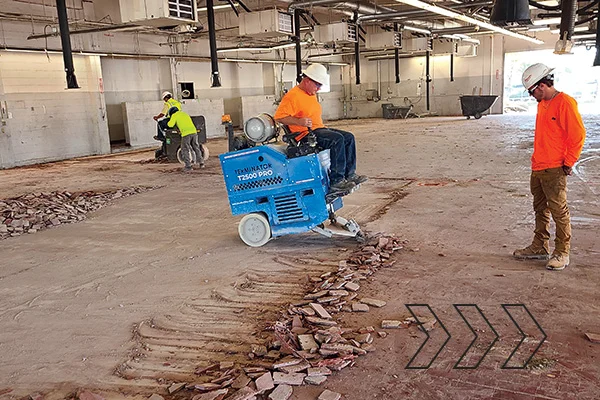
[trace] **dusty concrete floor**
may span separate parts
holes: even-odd
[[[572,265],[566,271],[550,273],[538,262],[518,262],[509,257],[515,247],[529,244],[533,219],[528,183],[534,116],[489,116],[477,121],[460,118],[342,121],[331,125],[353,131],[358,136],[359,170],[372,179],[358,192],[348,197],[342,215],[355,217],[367,231],[394,234],[408,242],[393,268],[380,272],[364,288],[365,292],[388,302],[386,307],[364,314],[337,315],[349,327],[376,325],[382,320],[408,315],[405,303],[428,303],[454,337],[427,371],[404,369],[425,336],[416,330],[398,330],[375,342],[377,351],[359,359],[355,366],[331,377],[324,386],[343,394],[345,399],[508,399],[594,399],[600,391],[600,345],[585,341],[584,332],[600,332],[599,256],[600,116],[584,116],[589,136],[575,176],[569,178],[569,198],[573,221]],[[174,165],[140,163],[151,157],[150,151],[0,171],[1,199],[31,192],[58,190],[101,190],[137,185],[162,186],[156,190],[119,200],[81,222],[0,242],[0,398],[17,398],[37,390],[49,398],[61,398],[80,387],[91,388],[108,398],[145,397],[150,393],[164,391],[165,381],[192,379],[194,368],[210,360],[243,359],[257,332],[287,304],[302,295],[306,275],[331,269],[356,246],[350,239],[331,240],[312,234],[283,237],[257,250],[244,246],[237,236],[237,217],[231,217],[217,158],[211,158],[207,168],[185,177]],[[500,305],[504,303],[525,303],[549,337],[534,359],[544,365],[540,370],[500,369],[520,335]],[[451,369],[472,337],[452,304],[477,303],[501,336],[500,340],[477,370]],[[293,399],[314,399],[322,388],[304,387],[296,390]],[[208,143],[213,156],[226,150],[224,141]],[[432,340],[439,344],[446,338],[438,327],[432,333]],[[523,362],[530,354],[520,350],[514,360]],[[524,343],[531,350],[534,337]],[[536,334],[529,325],[525,333]]]

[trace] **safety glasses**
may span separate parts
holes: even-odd
[[[322,86],[322,84],[310,78],[309,79],[310,81],[314,83],[317,89],[320,89]]]
[[[539,84],[536,84],[536,85],[529,89],[528,92],[530,96],[533,96],[533,94],[535,91],[539,86]]]

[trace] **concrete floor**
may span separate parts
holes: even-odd
[[[528,186],[534,116],[505,115],[473,120],[456,117],[398,120],[339,121],[330,125],[355,132],[359,144],[359,172],[372,178],[359,191],[347,197],[341,215],[354,217],[369,232],[387,232],[407,241],[394,267],[377,274],[364,288],[365,293],[389,302],[387,306],[367,314],[339,314],[340,321],[353,328],[407,315],[406,303],[429,303],[454,337],[428,370],[409,370],[404,368],[425,337],[416,330],[399,330],[376,342],[377,352],[358,359],[356,365],[329,378],[325,386],[343,394],[345,399],[508,399],[595,399],[600,391],[600,345],[585,340],[584,332],[600,333],[599,255],[600,211],[600,116],[585,116],[588,138],[574,177],[569,178],[569,199],[573,223],[572,265],[563,272],[547,272],[541,262],[519,262],[510,256],[514,248],[530,243],[533,217]],[[178,165],[142,163],[153,155],[149,151],[0,171],[0,197],[7,198],[26,193],[55,190],[101,190],[138,185],[161,186],[155,190],[119,200],[81,222],[0,242],[0,399],[17,398],[36,391],[56,399],[84,386],[111,398],[144,398],[151,393],[164,391],[166,382],[192,380],[194,368],[212,360],[243,360],[258,331],[283,308],[303,294],[306,275],[330,270],[357,245],[351,239],[329,239],[313,234],[282,237],[258,249],[248,248],[237,238],[237,217],[231,217],[217,157],[210,160],[207,168],[186,176],[177,172]],[[509,370],[499,368],[520,336],[500,304],[524,303],[549,336],[534,360],[543,367],[535,370]],[[477,370],[451,369],[472,337],[452,305],[459,303],[477,303],[502,337]],[[295,391],[292,399],[315,399],[321,388],[303,387]],[[226,150],[225,141],[208,143],[213,156]],[[442,329],[435,328],[432,340],[444,341]],[[525,361],[529,354],[524,350],[515,355],[515,361]],[[535,335],[531,323],[525,333]],[[534,337],[524,343],[531,350]]]

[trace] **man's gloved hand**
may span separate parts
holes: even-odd
[[[153,118],[156,122],[158,120],[158,116],[154,116]]]
[[[572,175],[572,167],[571,167],[564,165],[563,164],[562,168],[565,174],[565,175],[569,176]]]

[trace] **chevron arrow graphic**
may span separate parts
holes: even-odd
[[[456,369],[476,369],[480,364],[491,349],[498,339],[499,335],[480,309],[476,304],[452,304],[470,330],[475,336],[467,348],[460,357],[456,363],[453,368]],[[461,310],[461,307],[465,308],[468,307],[474,307],[484,320],[494,334],[496,336],[486,349],[484,353],[479,360],[474,366],[459,366],[459,365],[468,352],[478,339],[478,334],[469,322]]]
[[[449,332],[428,304],[404,304],[422,330],[426,335],[426,339],[417,350],[408,363],[404,369],[428,369],[436,359],[451,337]],[[448,336],[437,352],[431,360],[426,366],[412,366],[413,362],[429,340],[430,339],[430,335],[427,330],[422,327],[423,323],[412,310],[412,307],[425,307],[429,310],[446,334]]]
[[[543,330],[540,325],[527,308],[524,304],[501,304],[502,307],[519,331],[521,335],[521,339],[515,348],[511,353],[508,358],[504,363],[501,368],[504,369],[525,369],[527,365],[531,360],[545,341],[547,337],[546,333]],[[507,365],[519,348],[526,338],[525,334],[519,325],[511,314],[508,309],[510,307],[518,307],[524,309],[538,329],[543,335],[543,337],[530,356],[525,362],[522,366],[511,366],[513,367]]]

